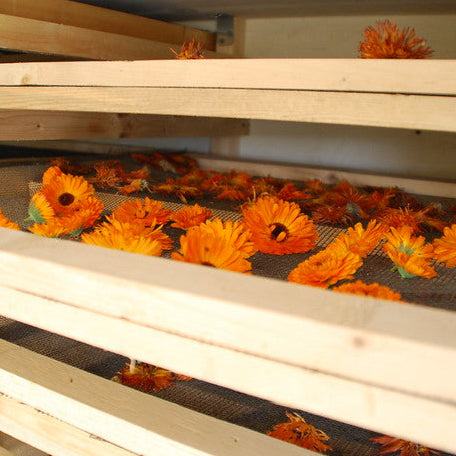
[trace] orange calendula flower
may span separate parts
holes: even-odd
[[[170,226],[186,230],[192,227],[197,226],[209,219],[212,215],[212,211],[208,208],[202,207],[196,204],[192,206],[186,206],[179,210],[175,212],[171,215],[171,219],[174,223]]]
[[[406,441],[402,439],[386,436],[381,436],[370,439],[372,441],[381,445],[380,455],[396,454],[398,456],[426,456],[439,455],[439,452],[425,447],[421,445]]]
[[[247,200],[248,196],[248,194],[245,190],[228,187],[221,187],[220,191],[221,192],[216,195],[216,199],[218,200],[239,201],[243,201]]]
[[[177,59],[181,60],[200,59],[205,59],[203,48],[203,44],[194,38],[192,40],[188,41],[183,44],[179,53],[172,49],[170,50],[173,52]]]
[[[43,186],[46,186],[52,183],[58,177],[62,176],[63,173],[61,169],[57,166],[50,166],[44,173],[42,178],[42,182]]]
[[[354,282],[344,284],[332,289],[335,291],[346,293],[350,293],[358,295],[370,296],[382,299],[386,299],[396,301],[400,301],[402,296],[398,293],[386,286],[381,285],[377,283],[367,284],[359,280]]]
[[[50,204],[47,200],[45,196],[40,192],[36,192],[32,197],[29,205],[28,212],[29,216],[27,220],[40,224],[46,223],[53,219],[55,215],[54,211]]]
[[[373,220],[369,222],[369,223],[366,229],[364,229],[361,223],[357,223],[355,226],[350,228],[345,232],[339,235],[331,245],[337,245],[345,248],[353,253],[365,258],[373,251],[388,230],[385,226]]]
[[[155,227],[150,224],[153,223],[163,225],[169,221],[172,211],[164,208],[163,203],[146,197],[143,199],[137,199],[126,201],[118,206],[112,213],[112,218],[113,218],[121,222],[126,222],[134,224],[140,223],[147,227]]]
[[[351,279],[356,272],[362,265],[362,257],[343,248],[330,247],[312,256],[300,264],[289,273],[288,281],[306,285],[316,286],[317,287],[326,288],[344,279]]]
[[[55,238],[64,236],[68,231],[66,227],[61,224],[58,220],[55,219],[43,224],[36,223],[27,228],[28,230],[34,234],[45,237]]]
[[[92,233],[83,233],[80,240],[84,243],[112,249],[117,249],[133,253],[153,256],[157,256],[161,255],[163,249],[160,241],[147,236],[148,232],[147,230],[142,231],[128,223],[123,223],[116,220],[111,220],[110,223],[104,223],[98,226]]]
[[[230,241],[223,235],[214,234],[210,229],[202,230],[201,225],[189,229],[185,235],[181,236],[180,241],[180,251],[172,253],[172,259],[192,263],[239,272],[246,272],[251,271],[252,267],[250,262],[246,258],[246,254],[240,250]]]
[[[416,211],[406,208],[388,208],[382,212],[379,218],[380,221],[388,227],[393,227],[397,229],[403,226],[407,226],[411,227],[414,233],[421,232],[421,225],[423,225],[437,230],[442,231],[446,224],[445,222],[435,217],[430,216],[429,213],[435,210],[435,206],[431,205],[423,209]]]
[[[63,174],[62,175],[53,177],[52,181],[47,184],[43,185],[41,192],[49,203],[57,216],[61,215],[65,215],[74,210],[78,207],[80,203],[90,196],[94,196],[95,192],[93,186],[86,181],[83,177]]]
[[[93,227],[95,223],[100,219],[104,208],[102,201],[92,195],[83,200],[79,205],[72,213],[58,218],[58,220],[62,226],[64,226],[66,230],[66,234],[70,234],[72,236],[77,236],[85,229]]]
[[[433,244],[434,250],[434,258],[438,261],[444,263],[446,266],[451,268],[456,267],[456,223],[450,227],[445,228],[443,237],[435,240]]]
[[[370,26],[365,29],[364,34],[364,38],[359,47],[359,53],[361,58],[372,59],[423,59],[431,56],[433,51],[427,44],[426,40],[418,36],[413,28],[407,27],[401,30],[398,25],[388,20],[377,22],[375,26]]]
[[[175,374],[165,369],[144,363],[135,363],[134,365],[126,364],[123,369],[119,371],[113,379],[114,381],[147,393],[157,392],[170,386],[175,379]]]
[[[317,232],[314,224],[306,215],[302,214],[299,205],[281,200],[274,197],[266,196],[258,198],[255,202],[243,206],[242,211],[244,218],[244,224],[252,234],[252,240],[258,250],[264,253],[268,253],[280,255],[295,253],[303,253],[308,251],[314,247],[317,239]]]
[[[19,225],[9,219],[5,216],[1,210],[0,211],[0,227],[5,228],[7,228],[15,230],[20,230],[20,229]]]
[[[275,425],[272,430],[268,432],[268,435],[275,438],[301,447],[307,449],[321,453],[325,453],[333,449],[325,443],[331,438],[326,433],[316,428],[305,421],[303,417],[295,413],[291,413],[287,412],[286,414],[289,421]]]
[[[311,195],[300,190],[292,183],[286,183],[280,190],[277,195],[278,198],[286,201],[295,200],[305,200],[313,197]]]
[[[148,189],[148,184],[146,180],[140,179],[133,179],[129,184],[122,186],[117,187],[120,193],[125,195],[129,195],[129,194],[142,191],[146,189]]]
[[[437,273],[429,263],[433,255],[433,249],[431,244],[425,244],[425,240],[423,236],[412,237],[412,227],[404,226],[398,229],[391,228],[391,231],[385,235],[387,242],[383,247],[385,252],[393,262],[395,266],[402,278],[412,278],[417,276],[429,279],[435,277]]]

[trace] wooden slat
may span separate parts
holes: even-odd
[[[286,456],[310,455],[314,454],[258,433],[192,411],[163,400],[133,390],[0,340],[0,391],[16,400],[42,411],[84,431],[109,441],[121,447],[142,455],[178,455],[257,456],[259,447],[264,455],[271,456],[279,454]],[[60,438],[58,433],[54,438]]]
[[[449,401],[456,400],[456,384],[448,380],[456,377],[456,314],[431,308],[351,296],[284,282],[240,275],[157,258],[138,256],[76,243],[36,237],[29,234],[2,229],[0,239],[0,285],[67,303],[155,328],[251,354],[372,384]]]
[[[0,313],[27,323],[136,359],[144,360],[204,380],[277,402],[283,405],[304,410],[384,433],[423,443],[436,448],[453,451],[455,447],[450,430],[456,415],[455,404],[449,404],[361,383],[353,382],[338,376],[332,376],[313,370],[309,370],[213,345],[159,331],[118,318],[114,318],[74,307],[52,300],[0,287]],[[167,347],[160,350],[156,347]]]
[[[0,67],[0,85],[108,86],[153,87],[244,88],[253,89],[314,90],[456,95],[456,60],[397,60],[341,59],[236,59],[222,60],[211,60],[176,61],[100,62],[79,62],[6,64]]]
[[[117,34],[41,21],[14,16],[0,14],[0,48],[28,52],[40,53],[95,60],[110,60],[161,59],[175,59],[171,49],[178,51],[180,46]],[[208,59],[216,55],[211,51],[206,52]]]
[[[134,456],[134,454],[97,438],[88,432],[84,432],[57,419],[41,412],[34,408],[10,398],[0,393],[0,429],[19,440],[43,451],[47,454],[58,456],[62,455],[73,456],[98,456],[102,455],[119,456]],[[1,450],[0,456],[4,456]],[[10,456],[14,453],[8,453]]]
[[[107,9],[93,6],[74,1],[62,0],[19,0],[1,0],[0,5],[0,14],[15,16],[100,31],[167,43],[180,44],[189,39],[196,38],[209,50],[215,50],[216,37],[213,33],[201,31],[192,28]]]
[[[389,176],[333,169],[307,167],[296,164],[288,164],[242,160],[221,159],[216,157],[209,157],[202,154],[191,154],[203,169],[213,169],[224,172],[235,170],[243,171],[256,176],[270,176],[299,181],[318,178],[326,183],[334,184],[343,180],[347,180],[355,186],[389,187],[394,185],[410,193],[451,198],[456,198],[456,182],[437,181],[397,176]],[[90,150],[90,145],[86,144],[86,150]]]
[[[118,112],[144,114],[179,115],[290,121],[416,129],[442,131],[456,131],[456,97],[449,97],[332,92],[269,90],[146,88],[79,87],[0,87],[0,105],[2,109],[105,112]]]
[[[111,114],[107,113],[26,111],[0,111],[0,141],[30,140],[47,140],[93,138],[121,138],[206,136],[216,136],[243,135],[248,133],[249,129],[248,121],[232,119],[206,118],[148,115]]]

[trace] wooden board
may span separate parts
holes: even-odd
[[[447,401],[456,400],[456,384],[449,380],[456,377],[456,313],[419,306],[345,295],[315,288],[257,277],[247,276],[159,258],[141,256],[65,241],[37,237],[30,234],[0,229],[0,286],[64,302],[96,312],[216,345],[362,382]]]
[[[0,141],[32,140],[47,140],[93,138],[118,138],[167,137],[224,136],[248,134],[249,128],[248,121],[232,119],[206,118],[170,116],[118,114],[77,112],[27,111],[0,111]]]
[[[273,120],[371,126],[442,131],[456,131],[456,97],[445,97],[414,95],[404,95],[309,91],[210,89],[82,87],[0,87],[0,105],[2,109],[101,112],[197,116]]]
[[[104,86],[218,88],[346,91],[369,92],[456,95],[456,60],[373,60],[351,59],[215,59],[211,60],[176,61],[98,62],[80,62],[4,64],[0,69],[0,85]]]
[[[167,43],[180,44],[189,39],[196,38],[209,50],[215,50],[216,35],[212,33],[201,31],[192,28],[107,9],[84,4],[80,2],[64,0],[1,0],[0,5],[0,14],[15,16],[94,30]]]
[[[0,340],[0,391],[18,401],[26,404],[91,434],[107,440],[120,447],[145,456],[185,455],[200,456],[206,455],[229,456],[257,456],[259,447],[263,454],[269,456],[280,454],[286,456],[312,455],[313,453],[266,436],[198,413],[157,398],[136,391],[10,344]],[[71,438],[61,426],[53,437],[65,439]],[[28,423],[22,423],[26,429]]]

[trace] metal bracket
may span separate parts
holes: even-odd
[[[229,46],[234,44],[234,17],[230,15],[226,14],[220,14],[216,16],[217,23],[216,21],[217,33],[217,45],[222,46]]]

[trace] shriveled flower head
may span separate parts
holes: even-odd
[[[375,443],[381,445],[380,454],[383,455],[391,455],[395,454],[399,456],[426,456],[439,455],[439,452],[425,447],[419,444],[414,443],[397,438],[393,437],[385,436],[379,436],[371,439]]]
[[[212,211],[208,208],[202,207],[197,204],[190,206],[185,206],[181,209],[173,213],[170,218],[174,222],[171,226],[175,228],[186,230],[192,227],[197,226],[209,219],[212,215]]]
[[[366,258],[376,247],[387,231],[387,228],[383,225],[373,220],[369,222],[369,223],[366,229],[364,229],[361,223],[357,223],[355,226],[350,228],[345,232],[339,235],[333,243],[336,244],[364,258]]]
[[[87,244],[96,245],[102,247],[121,250],[129,252],[153,256],[159,256],[162,252],[162,244],[158,240],[147,237],[148,231],[142,231],[128,223],[119,222],[112,219],[110,223],[104,223],[98,226],[93,232],[82,234],[81,241]]]
[[[240,250],[222,234],[215,234],[209,230],[201,229],[202,225],[189,229],[185,235],[181,236],[180,241],[180,251],[172,253],[172,258],[176,260],[181,261],[209,266],[217,268],[240,272],[247,272],[252,269],[251,264],[246,258],[246,254]]]
[[[403,208],[388,208],[380,215],[379,220],[388,227],[393,227],[397,229],[403,226],[408,226],[412,228],[414,234],[422,231],[421,227],[424,226],[437,230],[442,231],[446,224],[445,222],[435,217],[430,216],[429,213],[435,210],[435,206],[431,205],[419,210],[413,210],[407,207]]]
[[[28,212],[28,220],[32,221],[39,224],[43,224],[48,222],[52,220],[55,216],[54,210],[42,192],[36,192],[32,197],[29,205]]]
[[[425,238],[421,236],[415,237],[412,236],[412,227],[404,226],[398,229],[391,228],[391,231],[385,235],[387,242],[383,247],[385,252],[393,262],[401,277],[406,278],[412,278],[417,276],[430,279],[437,275],[435,270],[429,263],[433,255],[433,249],[431,244],[425,244]]]
[[[331,438],[326,433],[316,428],[312,425],[306,422],[303,417],[295,413],[291,413],[287,412],[286,414],[289,421],[275,425],[271,431],[269,431],[267,435],[315,452],[324,453],[333,449],[325,443]]]
[[[113,211],[112,216],[115,219],[121,222],[127,222],[133,224],[140,223],[147,227],[153,227],[151,223],[162,225],[169,221],[172,211],[164,208],[163,203],[146,197],[143,199],[135,199],[127,201],[121,204]]]
[[[413,28],[407,27],[401,30],[398,25],[388,20],[377,22],[375,26],[368,26],[364,32],[364,38],[359,47],[359,53],[361,58],[372,59],[423,59],[431,56],[433,51],[427,44],[426,40],[418,36]]]
[[[2,210],[0,210],[0,227],[5,228],[13,229],[16,230],[20,230],[20,228],[18,224],[14,222],[9,219],[3,214]]]
[[[194,38],[191,41],[187,41],[183,44],[179,53],[171,49],[175,56],[179,60],[202,59],[206,58],[204,55],[203,44]]]
[[[441,238],[434,240],[433,246],[434,248],[434,258],[438,261],[444,263],[447,267],[451,268],[456,267],[456,223],[451,226],[444,229],[444,234]]]
[[[49,203],[57,216],[61,215],[65,215],[74,210],[86,199],[90,196],[94,196],[95,192],[93,186],[86,181],[83,177],[64,174],[53,176],[52,181],[47,184],[43,185],[41,192]]]
[[[55,238],[64,236],[68,233],[68,229],[60,223],[56,218],[45,223],[40,224],[36,223],[27,228],[28,230],[34,234],[45,237]]]
[[[400,293],[396,292],[390,288],[376,283],[367,284],[359,280],[357,281],[343,284],[332,289],[335,291],[365,296],[370,296],[382,299],[386,299],[396,301],[400,301],[401,297]]]
[[[252,234],[252,240],[258,250],[264,253],[281,255],[295,253],[303,253],[308,251],[314,247],[317,239],[317,232],[314,223],[304,214],[302,214],[298,204],[284,201],[271,196],[262,196],[254,202],[243,206],[242,211],[244,218],[244,223]]]
[[[296,283],[324,288],[331,286],[342,280],[351,279],[356,272],[362,265],[362,257],[343,248],[327,248],[304,261],[291,271],[288,277],[288,281]]]
[[[170,386],[175,379],[175,374],[165,369],[144,363],[137,363],[133,368],[128,364],[117,373],[113,380],[126,386],[131,387],[146,393],[158,392]]]

